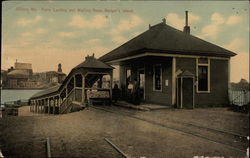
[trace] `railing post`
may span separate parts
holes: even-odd
[[[110,79],[110,99],[112,103],[112,94],[113,80],[113,70],[111,70]]]
[[[51,102],[50,104],[50,98],[48,98],[48,114],[50,114],[50,106]]]
[[[55,114],[55,97],[53,97],[53,114]]]

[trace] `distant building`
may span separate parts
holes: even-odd
[[[16,61],[14,69],[12,66],[9,70],[8,68],[7,79],[7,87],[10,88],[27,88],[34,87],[36,83],[32,82],[29,81],[29,77],[30,79],[33,73],[32,69],[32,65],[28,63],[21,63],[17,62]]]
[[[62,82],[66,76],[67,75],[62,72],[62,67],[60,63],[58,66],[58,71],[51,71],[45,72],[33,73],[32,66],[33,65],[29,63],[25,63],[15,62],[14,67],[9,68],[8,71],[1,70],[1,86],[4,88],[45,88],[50,87],[50,83],[54,83],[52,85],[58,84]]]
[[[50,71],[44,72],[34,73],[33,78],[34,80],[43,82],[52,83],[63,83],[61,82],[65,79],[66,75],[66,74],[62,72],[62,68],[61,64],[58,64],[58,71]]]

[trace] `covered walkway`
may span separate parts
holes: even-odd
[[[86,56],[85,61],[73,68],[69,74],[60,86],[56,86],[37,93],[30,98],[30,111],[38,113],[61,114],[70,112],[84,108],[86,105],[91,104],[93,99],[98,99],[111,101],[112,93],[112,85],[113,71],[113,67],[96,59],[93,54],[93,56]]]

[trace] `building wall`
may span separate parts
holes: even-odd
[[[121,87],[125,87],[126,83],[126,69],[131,67],[131,71],[132,81],[137,75],[138,69],[145,66],[145,102],[149,103],[153,103],[167,105],[172,105],[172,57],[145,57],[139,59],[127,61],[122,63],[120,67],[120,79]],[[217,106],[226,105],[228,104],[228,82],[229,78],[228,73],[228,60],[210,59],[210,93],[197,93],[195,85],[195,107]],[[176,70],[177,72],[180,68],[182,71],[187,70],[194,74],[197,81],[196,70],[196,58],[176,58]],[[162,64],[162,91],[153,91],[153,64]],[[168,86],[165,84],[168,79]]]
[[[145,96],[146,97],[145,101],[149,103],[153,103],[166,105],[170,105],[172,101],[172,58],[154,57],[149,57],[146,63],[146,68],[145,73],[146,71],[145,78],[145,83],[146,87]],[[161,64],[162,68],[162,90],[160,91],[154,91],[153,88],[153,66],[156,64]],[[168,85],[166,85],[166,80],[168,80]]]
[[[131,78],[133,81],[136,77],[137,79],[138,69],[144,68],[145,76],[145,102],[150,103],[161,104],[166,105],[170,105],[172,101],[172,58],[162,57],[144,57],[138,59],[132,60],[125,62],[120,65],[120,78],[121,88],[126,87],[126,72],[127,68],[131,68]],[[154,91],[153,88],[153,65],[156,64],[161,64],[162,66],[162,91]],[[168,85],[165,85],[166,80],[168,80]]]
[[[15,69],[28,69],[32,70],[32,64],[28,63],[17,63],[16,61],[15,65]]]
[[[210,59],[210,93],[197,93],[196,88],[195,86],[195,107],[216,106],[224,105],[228,104],[228,78],[229,80],[228,71],[228,60],[226,60]],[[178,71],[178,69],[187,70],[194,74],[196,77],[196,59],[190,58],[176,58],[176,71]]]

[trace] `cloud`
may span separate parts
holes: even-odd
[[[211,23],[207,25],[202,28],[202,36],[205,37],[216,38],[218,34],[222,29],[222,25],[224,24],[229,25],[234,25],[238,24],[242,21],[242,17],[233,15],[228,17],[229,18],[225,18],[222,14],[218,13],[215,13],[211,15]]]
[[[180,30],[183,30],[183,28],[185,25],[185,18],[181,18],[178,14],[174,13],[170,13],[166,16],[166,20],[168,24],[169,23],[172,26]],[[189,13],[188,18],[189,25],[193,23],[201,20],[201,17],[192,13]]]
[[[212,13],[211,19],[213,24],[217,25],[222,24],[225,22],[224,17],[219,13],[214,13],[213,15]]]
[[[74,15],[69,23],[69,25],[74,27],[81,28],[91,28],[98,29],[103,28],[107,26],[108,18],[106,16],[100,15],[96,15],[90,19],[86,19],[86,18],[80,15]]]
[[[189,21],[190,23],[197,22],[201,20],[201,17],[192,13],[190,13],[189,16]]]
[[[36,33],[39,34],[44,34],[48,32],[49,31],[43,28],[38,28],[37,30],[36,28]]]
[[[19,39],[15,46],[15,47],[19,48],[18,47],[20,48],[29,47],[34,44],[34,38],[30,36],[26,36],[26,38]]]
[[[234,25],[238,24],[242,21],[242,17],[233,15],[234,16],[231,16],[227,19],[226,24],[229,25]]]
[[[141,25],[144,22],[142,18],[136,15],[131,15],[130,17],[125,19],[121,19],[118,23],[116,27],[112,28],[110,32],[111,34],[115,35],[119,34],[123,32],[131,29]]]
[[[84,42],[85,45],[89,45],[98,43],[102,40],[98,38],[94,38],[89,40],[88,40]]]
[[[122,36],[114,36],[113,38],[112,36],[112,41],[119,44],[120,44],[124,43],[128,40]]]
[[[49,18],[48,21],[51,22],[51,23],[55,21],[55,19],[53,18]]]
[[[17,25],[22,27],[29,26],[33,25],[41,21],[42,20],[42,16],[37,15],[34,19],[22,18],[18,19],[17,21]]]
[[[239,82],[241,78],[243,78],[249,81],[249,53],[247,52],[240,52],[234,57],[232,57],[231,62],[231,73],[230,78],[231,76],[231,82]]]
[[[180,18],[178,14],[174,13],[169,13],[166,17],[167,24],[168,22],[169,24],[177,29],[182,30],[184,26],[185,22],[183,18]]]
[[[202,36],[205,37],[216,38],[221,29],[221,26],[225,21],[224,17],[219,13],[213,13],[211,16],[211,23],[207,25],[202,28]]]
[[[229,41],[231,42],[223,46],[224,47],[227,49],[231,50],[236,52],[240,50],[238,49],[241,49],[243,46],[244,40],[242,39],[237,38],[233,39],[232,41]]]
[[[23,37],[29,37],[33,35],[33,34],[29,32],[26,32],[19,34]]]
[[[70,38],[75,38],[76,36],[77,35],[73,32],[60,32],[57,34],[61,37]]]
[[[207,25],[202,28],[203,37],[216,37],[219,31],[220,30],[218,25],[216,24],[210,24],[208,25]]]

